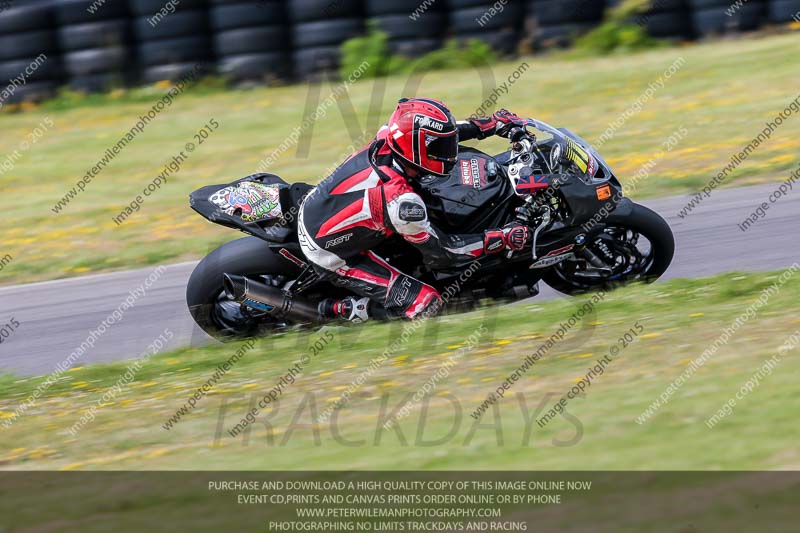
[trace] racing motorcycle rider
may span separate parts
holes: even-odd
[[[425,265],[431,269],[463,266],[487,254],[523,250],[530,242],[529,227],[516,222],[478,234],[448,235],[433,226],[429,219],[424,201],[415,190],[421,177],[428,175],[447,176],[456,164],[459,141],[482,139],[495,134],[507,137],[513,128],[525,126],[520,118],[506,110],[501,110],[488,117],[479,117],[458,123],[443,102],[426,98],[404,98],[370,145],[349,157],[331,176],[321,182],[305,199],[300,210],[298,230],[302,250],[322,278],[356,293],[362,298],[328,299],[320,303],[319,312],[323,317],[362,321],[370,318],[428,318],[439,312],[443,302],[436,289],[396,269],[371,250],[396,233],[421,251]]]

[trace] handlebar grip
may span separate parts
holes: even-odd
[[[510,130],[509,135],[509,140],[512,142],[517,142],[523,139],[527,135],[527,131],[524,128],[516,127]]]

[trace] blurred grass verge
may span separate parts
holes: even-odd
[[[584,303],[581,298],[482,309],[473,313],[446,317],[421,329],[357,388],[332,422],[313,424],[397,337],[400,324],[375,324],[332,331],[334,337],[281,394],[279,403],[266,407],[244,433],[232,438],[228,433],[322,335],[287,334],[256,345],[193,409],[167,431],[163,425],[238,347],[237,343],[185,349],[153,357],[74,437],[66,431],[119,380],[130,362],[79,367],[63,373],[28,412],[0,431],[0,465],[6,469],[270,469],[393,469],[599,470],[798,469],[800,457],[792,427],[800,402],[795,391],[800,362],[791,352],[784,354],[778,368],[711,430],[704,424],[800,327],[800,320],[786,309],[794,309],[800,295],[800,281],[792,278],[647,421],[639,425],[636,418],[779,277],[775,274],[731,275],[630,287],[610,293],[597,306],[597,313],[543,356],[477,424],[471,414],[486,397]],[[556,417],[542,429],[531,419],[540,407],[550,408],[638,321],[645,331],[592,382],[585,395],[567,404],[568,417]],[[475,347],[456,359],[425,401],[415,403],[395,429],[384,429],[381,412],[399,408],[454,355],[483,324],[488,326]],[[14,411],[46,378],[23,378],[7,375],[0,378],[0,419],[12,420]]]

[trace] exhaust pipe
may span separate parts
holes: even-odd
[[[290,297],[281,290],[244,276],[228,274],[223,274],[223,286],[226,296],[235,301],[274,315],[304,322],[320,322],[321,320],[316,306],[305,300],[294,297]]]

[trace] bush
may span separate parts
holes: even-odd
[[[374,26],[370,26],[368,34],[364,36],[350,39],[344,42],[341,47],[341,61],[340,72],[343,79],[347,79],[350,73],[360,70],[360,66],[366,61],[369,65],[361,78],[374,78],[388,75],[390,54],[388,46],[388,38],[385,33],[377,30]]]
[[[643,27],[632,22],[637,15],[641,15],[649,9],[651,3],[647,0],[626,0],[618,6],[607,11],[604,23],[590,32],[575,41],[575,50],[580,53],[608,54],[616,52],[626,52],[640,50],[660,46],[661,42],[649,36]]]
[[[461,45],[455,40],[449,40],[442,49],[431,52],[414,61],[410,61],[403,59],[402,63],[405,68],[400,69],[401,73],[419,72],[435,70],[459,69],[477,66],[490,65],[497,57],[488,44],[478,40],[471,40]]]
[[[577,39],[575,43],[575,51],[603,54],[608,54],[616,52],[625,52],[651,48],[660,45],[659,41],[649,36],[643,28],[637,25],[608,20],[587,34]]]

